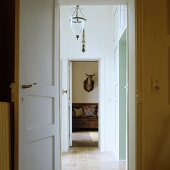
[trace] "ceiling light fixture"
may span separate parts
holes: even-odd
[[[70,21],[71,28],[72,32],[76,35],[77,40],[79,39],[79,35],[80,35],[84,28],[84,24],[87,19],[85,17],[82,11],[84,10],[78,6],[80,5],[78,5],[72,9],[74,9],[74,10],[72,15],[69,21]]]

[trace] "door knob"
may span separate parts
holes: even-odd
[[[25,89],[30,88],[38,83],[32,83],[34,84],[29,84],[25,85],[27,84],[23,85],[22,84],[22,89]]]
[[[64,95],[64,93],[67,94],[67,90],[63,90],[62,88],[62,95]]]

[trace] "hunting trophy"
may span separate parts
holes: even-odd
[[[92,77],[96,75],[95,74],[89,75],[86,73],[85,74],[87,77],[85,81],[84,82],[84,89],[88,92],[92,91],[94,89],[94,85],[95,83],[92,78],[94,78]]]

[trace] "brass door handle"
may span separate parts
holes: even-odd
[[[35,85],[37,85],[37,83],[34,83],[32,84],[23,85],[21,86],[23,90],[24,89],[30,88]]]

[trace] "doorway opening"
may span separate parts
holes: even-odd
[[[21,1],[20,8],[18,16],[20,15],[20,22],[18,18],[18,26],[16,36],[20,35],[20,39],[17,39],[19,47],[16,56],[19,67],[19,71],[16,63],[17,72],[16,105],[15,109],[17,110],[15,117],[16,121],[15,127],[16,133],[15,138],[16,146],[15,159],[16,167],[19,162],[19,169],[60,169],[61,162],[60,145],[68,142],[68,133],[61,133],[65,137],[65,141],[60,142],[61,135],[60,134],[60,114],[61,110],[59,106],[59,86],[60,78],[58,74],[60,66],[66,61],[65,68],[68,69],[67,64],[67,60],[73,58],[77,60],[81,59],[84,60],[90,57],[92,60],[98,58],[101,64],[100,79],[108,79],[101,82],[101,92],[99,97],[100,103],[99,112],[101,113],[99,118],[102,123],[100,126],[100,149],[97,154],[114,148],[112,145],[115,138],[109,139],[114,133],[114,127],[112,134],[110,126],[115,125],[108,113],[110,113],[108,106],[109,102],[113,110],[114,100],[111,104],[111,97],[107,96],[114,96],[114,88],[110,88],[114,83],[114,72],[108,71],[113,65],[114,55],[109,55],[114,51],[112,42],[120,44],[117,38],[120,38],[117,27],[112,30],[112,26],[113,16],[120,16],[122,9],[117,10],[118,14],[112,16],[109,23],[106,22],[108,17],[102,17],[101,14],[108,14],[109,10],[100,9],[98,14],[96,10],[90,10],[96,15],[90,15],[90,18],[96,16],[101,18],[94,21],[102,22],[102,26],[95,25],[93,32],[86,32],[86,51],[83,55],[81,51],[81,41],[72,42],[74,35],[69,41],[62,39],[69,37],[69,32],[64,30],[69,27],[62,23],[69,20],[62,20],[59,24],[59,8],[61,4],[70,5],[71,1],[63,0],[58,4],[53,1],[42,1],[40,4],[35,1]],[[136,106],[135,75],[136,71],[135,66],[135,11],[134,0],[128,1],[128,25],[127,29],[128,45],[128,62],[129,68],[127,68],[129,75],[128,99],[128,112],[127,117],[128,123],[126,131],[126,147],[126,155],[127,169],[134,170],[136,162],[136,154],[135,111]],[[102,3],[112,4],[118,2],[109,0],[104,2],[100,1]],[[62,60],[60,65],[59,60],[60,45],[62,50],[60,54]],[[94,34],[100,30],[100,34],[94,38]],[[68,92],[66,88],[62,86],[64,94]],[[89,4],[100,4],[95,0]],[[106,34],[113,31],[113,36],[111,33],[106,39]],[[126,5],[127,1],[120,1]],[[112,50],[103,50],[103,48],[108,48]],[[66,121],[69,122],[66,117],[62,124]],[[121,20],[117,26],[125,20]],[[61,26],[62,35],[59,31]],[[80,51],[77,55],[73,53]],[[80,0],[80,5],[84,2]],[[61,43],[59,39],[61,35]],[[119,54],[118,49],[116,54]],[[65,114],[69,113],[66,110]],[[104,29],[111,29],[110,31]],[[87,38],[90,37],[91,41]],[[18,31],[20,26],[20,32]],[[102,42],[102,44],[97,44]]]
[[[98,82],[98,62],[96,61],[73,61],[69,64],[73,66],[70,67],[70,74],[72,71],[72,75],[70,77],[70,86],[72,89],[70,87],[69,101],[69,102],[72,106],[72,109],[70,109],[70,140],[73,140],[70,142],[70,146],[75,147],[98,147],[98,93],[99,89]]]
[[[102,104],[101,99],[101,76],[102,60],[96,59],[90,60],[92,59],[84,59],[79,60],[75,59],[67,59],[62,60],[61,69],[62,79],[61,83],[62,91],[61,109],[62,113],[62,151],[67,152],[70,146],[77,147],[81,146],[84,147],[97,147],[101,148],[100,141],[100,130],[101,128],[99,120],[100,120],[101,104]]]
[[[86,17],[88,20],[85,27],[86,50],[84,54],[81,51],[81,40],[77,41],[71,31],[68,20],[69,20],[69,10],[73,6],[60,6],[60,17],[61,29],[60,33],[61,71],[62,83],[61,81],[62,99],[62,148],[62,164],[64,169],[69,169],[74,161],[74,168],[77,169],[85,168],[88,163],[88,168],[95,168],[93,167],[102,168],[99,166],[111,167],[115,166],[114,161],[119,166],[117,167],[126,170],[127,156],[127,91],[126,87],[127,83],[128,69],[126,61],[128,58],[126,46],[127,44],[127,36],[126,32],[127,26],[127,5],[120,5],[112,6],[108,5],[100,6],[102,5],[90,6],[86,5],[81,7],[86,11]],[[97,59],[99,62],[98,76],[99,82],[98,114],[99,124],[99,135],[89,132],[83,133],[77,132],[77,134],[73,132],[78,124],[82,127],[84,122],[90,129],[90,120],[85,120],[81,118],[76,118],[75,114],[81,117],[84,113],[84,109],[89,101],[85,103],[82,99],[77,101],[77,98],[81,97],[87,98],[86,94],[82,94],[81,93],[81,88],[84,92],[83,86],[83,82],[85,79],[85,73],[88,71],[91,75],[96,73],[90,71],[90,66],[84,67],[87,71],[83,70],[83,65],[78,66],[81,69],[74,71],[74,65],[90,60],[88,64]],[[97,160],[99,154],[99,159],[102,154],[106,155],[105,160],[110,159],[109,164],[107,165],[100,165],[99,162],[93,165],[93,161]],[[88,147],[86,141],[94,138],[95,141],[98,137],[99,146]],[[84,136],[84,141],[77,144],[79,141],[72,141],[75,139],[81,141],[81,135]],[[72,89],[76,89],[79,97],[75,97]],[[81,78],[78,86],[74,83],[79,80],[79,73]],[[95,158],[90,161],[91,154],[95,154]],[[89,103],[96,106],[97,100]],[[65,43],[69,43],[67,50],[65,50]],[[95,127],[95,121],[93,120],[92,126]],[[85,161],[81,163],[82,156]],[[72,157],[77,157],[73,162]],[[69,163],[68,155],[71,157],[70,161]],[[104,57],[95,57],[97,56],[101,56],[102,53]],[[86,147],[81,146],[82,142]],[[97,15],[92,15],[95,11]],[[103,17],[103,22],[101,25],[101,20]],[[87,94],[92,94],[93,91]],[[75,74],[72,73],[73,69]],[[77,119],[81,122],[80,124]]]

